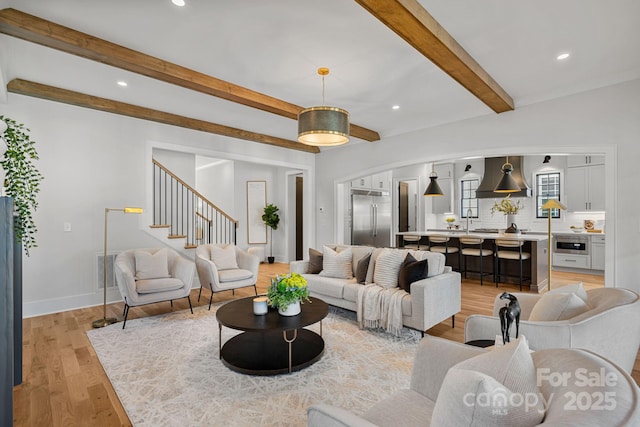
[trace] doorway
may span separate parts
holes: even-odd
[[[295,246],[296,260],[302,260],[304,256],[303,251],[304,250],[303,245],[303,185],[304,181],[302,176],[296,176],[295,185]]]
[[[417,182],[414,178],[410,180],[402,180],[398,182],[398,232],[417,231]]]

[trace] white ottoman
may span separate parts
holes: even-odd
[[[265,248],[263,247],[249,247],[247,252],[250,254],[257,256],[261,264],[265,261]]]

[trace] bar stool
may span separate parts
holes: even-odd
[[[519,260],[519,281],[520,291],[522,291],[523,277],[523,260],[530,259],[531,254],[527,252],[523,252],[523,248],[524,240],[508,239],[496,239],[495,242],[496,247],[495,268],[495,278],[496,286],[498,286],[501,277],[500,268],[500,259],[511,260]],[[510,249],[500,250],[501,246],[503,248],[512,248]],[[517,248],[517,251],[512,249]]]
[[[420,242],[421,236],[417,235],[403,235],[403,247],[409,249],[421,250],[420,249]]]
[[[484,239],[483,238],[468,236],[460,236],[459,240],[460,246],[460,250],[464,263],[464,277],[467,278],[467,256],[472,256],[479,257],[480,266],[480,270],[479,270],[481,286],[483,285],[483,276],[492,273],[483,273],[484,264],[483,259],[486,257],[493,257],[493,250],[483,248]]]
[[[444,254],[446,260],[448,258],[448,254],[457,253],[459,252],[459,248],[455,246],[449,246],[450,237],[441,235],[433,235],[428,237],[429,251],[440,253]],[[458,270],[460,270],[460,263],[458,260]]]

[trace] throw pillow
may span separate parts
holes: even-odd
[[[521,427],[534,426],[539,424],[544,414],[537,414],[535,409],[528,408],[527,403],[534,399],[543,399],[539,393],[535,398],[522,395],[509,389],[490,376],[479,372],[455,368],[451,368],[447,373],[441,387],[435,404],[431,421],[431,426],[437,427],[444,426],[490,426],[507,427],[516,426]]]
[[[541,423],[545,413],[545,403],[538,386],[536,369],[525,337],[521,335],[518,339],[488,352],[463,361],[451,368],[445,377],[434,408],[432,425],[504,425],[533,426]],[[456,419],[452,420],[453,415]]]
[[[135,279],[140,280],[153,279],[170,277],[168,270],[168,265],[167,250],[163,248],[152,254],[146,251],[138,250],[134,252],[136,270]]]
[[[385,248],[376,259],[375,263],[373,279],[374,283],[385,288],[393,288],[398,286],[398,276],[406,251],[397,250]]]
[[[428,266],[428,260],[426,259],[418,261],[409,253],[405,258],[400,269],[398,279],[398,286],[406,291],[410,293],[411,285],[414,282],[427,278],[429,269]]]
[[[371,254],[367,254],[367,255],[360,259],[357,264],[356,271],[355,275],[357,283],[361,284],[365,283],[367,273],[371,257]]]
[[[586,302],[575,293],[560,293],[546,292],[532,308],[528,321],[549,321],[566,320],[576,316],[590,309]]]
[[[577,296],[581,298],[584,302],[588,304],[588,295],[584,289],[582,281],[575,284],[566,285],[552,289],[546,293],[573,293]]]
[[[346,279],[353,279],[352,266],[352,252],[350,248],[345,249],[339,253],[324,245],[323,252],[323,269],[319,274],[319,276]]]
[[[323,268],[323,253],[313,248],[309,248],[309,261],[307,271],[307,273],[312,274],[317,274],[321,272]]]
[[[218,269],[219,270],[238,269],[235,250],[235,246],[231,244],[225,246],[221,246],[211,245],[211,259]]]

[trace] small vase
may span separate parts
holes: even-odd
[[[295,302],[288,305],[286,310],[282,311],[279,307],[278,312],[278,313],[283,316],[294,316],[300,314],[301,310],[300,302],[299,300]]]
[[[517,215],[515,214],[508,214],[506,215],[507,219],[507,225],[506,223],[507,228],[511,226],[512,224],[516,224],[517,225],[516,221]]]

